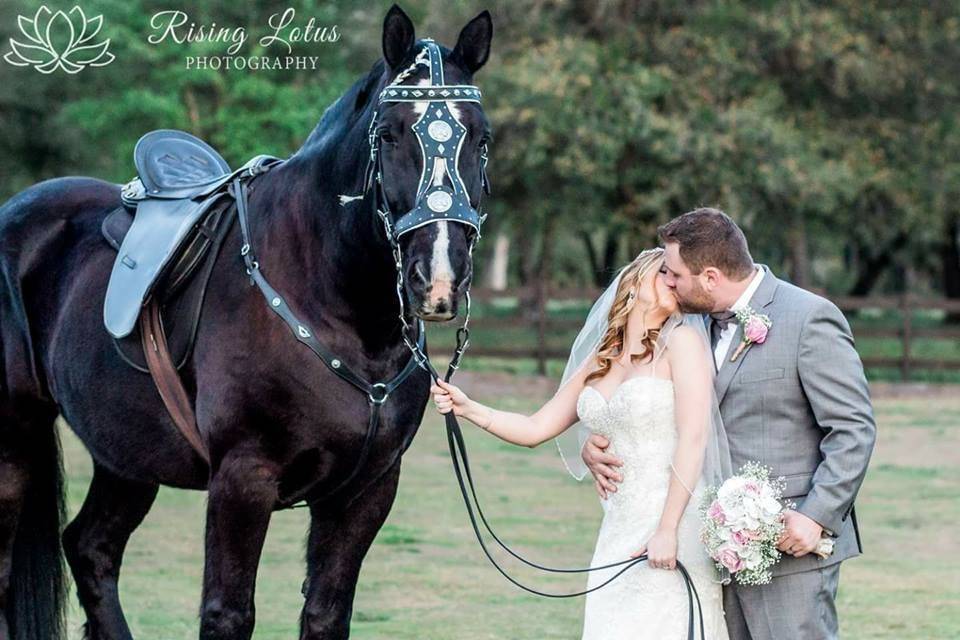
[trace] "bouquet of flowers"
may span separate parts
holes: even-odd
[[[793,504],[782,505],[780,501],[786,484],[783,478],[770,479],[770,469],[755,462],[749,462],[741,467],[739,473],[726,480],[720,487],[709,487],[700,510],[702,519],[701,540],[720,571],[726,570],[733,574],[740,584],[751,585],[768,584],[772,578],[771,568],[779,561],[781,554],[776,545],[784,529],[782,513],[785,508],[794,508]]]

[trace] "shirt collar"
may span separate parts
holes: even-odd
[[[754,265],[756,271],[752,280],[734,304],[730,307],[730,311],[738,311],[747,306],[755,293],[764,277],[765,273],[764,269],[758,265]]]

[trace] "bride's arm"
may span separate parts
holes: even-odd
[[[442,415],[453,409],[455,415],[462,417],[505,441],[521,446],[534,447],[557,436],[577,421],[576,403],[592,361],[589,357],[573,376],[557,391],[555,395],[533,414],[529,416],[514,412],[498,410],[471,399],[458,386],[439,380],[439,386],[435,383],[430,387],[438,410]]]
[[[693,491],[700,477],[708,437],[712,388],[711,372],[703,364],[708,362],[703,341],[695,331],[686,327],[678,327],[672,339],[668,355],[674,384],[677,443],[672,465],[671,481],[666,502],[661,518],[661,526],[677,527]]]

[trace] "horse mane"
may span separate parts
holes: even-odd
[[[385,70],[385,63],[382,58],[377,60],[366,75],[360,78],[343,94],[324,111],[318,123],[295,155],[303,153],[315,153],[332,143],[341,141],[356,125],[359,120],[366,122],[366,117],[375,100],[379,86]]]

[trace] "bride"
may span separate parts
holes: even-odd
[[[458,386],[439,380],[431,389],[437,410],[442,414],[451,411],[507,442],[532,448],[556,437],[568,468],[579,481],[587,471],[579,457],[580,447],[591,431],[610,439],[609,452],[623,460],[622,481],[607,500],[604,489],[598,485],[604,513],[590,566],[602,566],[647,553],[649,561],[635,565],[609,585],[586,595],[582,640],[652,639],[681,640],[687,636],[688,611],[687,592],[675,566],[678,560],[688,569],[701,599],[707,640],[727,640],[719,578],[699,539],[699,505],[706,485],[718,483],[729,474],[728,454],[713,390],[713,372],[706,333],[700,316],[681,316],[675,297],[659,276],[663,263],[663,249],[647,249],[621,269],[614,281],[595,303],[573,347],[559,390],[531,416],[495,409],[471,399]],[[621,568],[615,567],[589,573],[588,588],[602,583]]]

